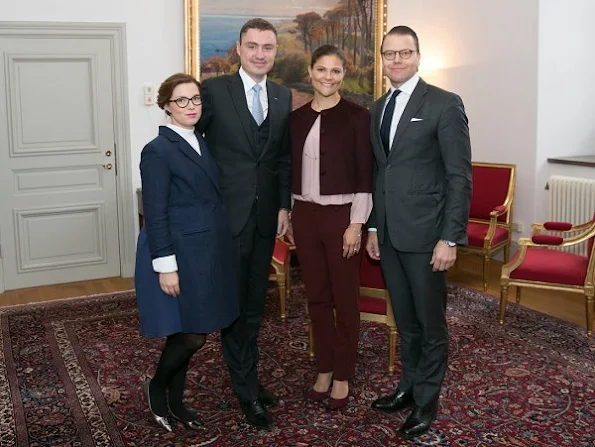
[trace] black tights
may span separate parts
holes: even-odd
[[[186,333],[176,333],[168,336],[157,367],[156,372],[150,384],[150,393],[152,408],[158,416],[167,416],[169,408],[178,418],[189,421],[196,419],[196,415],[184,407],[183,400],[183,394],[188,366],[190,359],[206,342],[206,334]]]

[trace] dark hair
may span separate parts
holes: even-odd
[[[193,76],[185,73],[177,73],[168,77],[160,86],[158,91],[157,102],[158,106],[162,109],[167,105],[171,98],[174,90],[178,85],[188,83],[193,83],[200,89],[200,82],[196,80]],[[171,115],[166,109],[165,112],[167,115]]]
[[[331,56],[333,55],[337,57],[341,60],[344,69],[346,65],[346,59],[343,53],[340,49],[333,45],[328,45],[323,45],[319,47],[312,53],[310,67],[313,68],[314,64],[321,58],[325,56]]]
[[[271,23],[264,19],[260,18],[255,18],[247,21],[242,27],[240,31],[239,38],[239,42],[241,43],[243,35],[250,29],[256,29],[260,31],[272,31],[277,39],[277,31],[275,27]]]
[[[390,35],[408,35],[412,37],[416,46],[415,50],[419,53],[420,52],[419,41],[418,37],[414,30],[407,26],[401,25],[400,26],[396,26],[391,29],[383,38],[381,46],[381,50],[382,50],[385,38]]]

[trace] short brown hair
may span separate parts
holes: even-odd
[[[174,90],[178,85],[188,83],[193,83],[200,89],[200,82],[195,79],[192,75],[185,73],[177,73],[168,77],[160,86],[158,91],[157,102],[158,106],[162,109],[167,105],[171,98]],[[165,113],[169,115],[169,113],[166,109]]]
[[[239,42],[241,43],[243,35],[250,29],[256,29],[260,31],[272,31],[277,39],[277,31],[275,27],[271,23],[264,19],[260,18],[255,18],[247,21],[241,28],[239,38]]]
[[[415,31],[408,26],[400,25],[401,26],[396,26],[391,29],[383,38],[381,46],[381,51],[382,51],[385,38],[390,35],[408,35],[412,37],[416,46],[415,50],[420,54],[419,40],[417,35]]]

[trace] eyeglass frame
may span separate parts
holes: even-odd
[[[191,101],[194,106],[202,105],[202,99],[201,95],[196,95],[191,98],[190,98],[183,96],[177,98],[173,100],[170,100],[167,102],[172,103],[170,102],[175,102],[178,107],[183,108],[187,108]],[[180,100],[186,100],[186,104],[182,106],[177,102]],[[198,99],[198,103],[194,101],[195,98],[200,98]]]
[[[401,49],[403,50],[394,51],[396,50],[391,50],[381,51],[381,56],[387,60],[395,60],[398,53],[401,59],[406,60],[410,59],[413,54],[413,53],[418,52],[418,50],[406,49]],[[386,53],[394,53],[394,57],[390,58],[386,56]],[[408,56],[404,57],[402,53],[404,52],[410,52]]]

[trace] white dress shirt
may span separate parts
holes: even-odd
[[[392,147],[398,124],[408,102],[414,90],[418,83],[420,78],[418,74],[416,74],[403,84],[399,89],[401,92],[396,98],[396,102],[391,123],[389,143],[389,147]],[[392,94],[397,89],[391,86],[391,88],[387,97],[384,105],[382,117],[384,116],[384,112]],[[379,123],[382,124],[382,118]]]
[[[152,266],[154,271],[158,273],[169,273],[178,271],[178,267],[175,254],[173,255],[156,258],[152,260]],[[199,143],[193,129],[187,129],[171,124],[167,124],[165,126],[179,134],[201,157],[202,155]]]
[[[248,107],[252,115],[253,114],[252,107],[253,97],[255,93],[253,87],[257,84],[245,71],[242,67],[239,68],[239,74],[243,83],[244,88]],[[262,87],[260,91],[259,98],[262,106],[263,112],[263,119],[266,119],[268,114],[268,97],[266,85],[266,74],[264,78],[261,82],[257,83]]]

